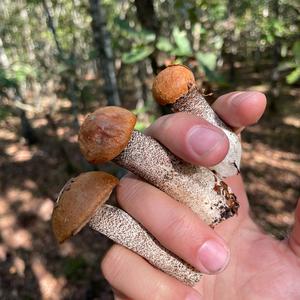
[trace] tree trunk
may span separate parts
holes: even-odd
[[[274,43],[272,57],[273,55],[272,61],[273,59],[273,68],[271,76],[271,92],[272,96],[270,100],[271,100],[269,105],[270,109],[270,111],[275,113],[278,112],[278,107],[277,102],[279,99],[280,90],[279,79],[279,72],[278,67],[280,60],[281,56],[280,52],[281,46],[281,44],[278,37],[273,33],[275,37],[275,41]],[[279,1],[277,0],[273,0],[271,3],[272,7],[271,8],[272,13],[273,11],[273,15],[277,20],[280,16],[279,9]]]
[[[118,92],[117,83],[115,72],[113,53],[111,43],[111,38],[109,33],[106,27],[106,18],[104,9],[101,5],[101,1],[97,0],[89,0],[90,8],[90,12],[92,19],[91,25],[93,33],[94,44],[97,54],[97,64],[98,72],[102,74],[104,78],[105,82],[105,92],[107,99],[108,105],[121,105],[121,104]]]
[[[228,0],[228,6],[227,21],[228,27],[226,31],[226,34],[224,40],[222,52],[222,56],[224,57],[224,61],[228,63],[229,67],[229,79],[230,81],[234,81],[236,73],[235,70],[235,56],[233,52],[233,48],[234,40],[233,42],[234,30],[234,25],[230,23],[233,22],[233,18],[234,2],[233,0]]]
[[[156,44],[156,40],[158,39],[160,31],[160,23],[157,17],[154,9],[153,0],[135,0],[134,3],[136,7],[137,11],[137,17],[143,28],[156,34],[156,39],[154,43]],[[151,66],[154,74],[157,74],[159,71],[159,67],[157,61],[157,59],[158,53],[156,49],[150,56]]]
[[[21,134],[24,138],[29,146],[37,143],[38,141],[37,135],[36,134],[30,123],[29,119],[28,119],[26,114],[25,111],[18,108],[17,109],[18,113],[20,117],[21,123]]]
[[[58,53],[61,57],[63,60],[63,51],[60,44],[57,36],[56,29],[54,25],[53,19],[48,6],[46,0],[42,0],[43,7],[47,18],[47,25],[52,34],[54,41],[55,42]]]

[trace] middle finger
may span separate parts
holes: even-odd
[[[158,189],[134,176],[130,175],[122,179],[117,189],[117,198],[120,205],[124,209],[139,222],[164,246],[203,273],[214,274],[219,272],[224,269],[228,262],[229,258],[229,250],[222,238],[217,235],[212,229],[199,219],[189,208],[178,202]]]

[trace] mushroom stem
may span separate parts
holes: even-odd
[[[229,149],[227,154],[223,161],[210,169],[214,170],[219,176],[226,177],[236,175],[239,171],[241,155],[241,145],[238,136],[220,119],[207,102],[197,87],[194,76],[190,69],[182,65],[173,65],[169,66],[157,75],[154,81],[152,90],[155,100],[162,105],[170,105],[173,112],[186,112],[200,117],[204,119],[217,127],[221,128],[229,139]]]
[[[181,160],[174,155],[166,148],[154,139],[139,132],[133,131],[131,138],[125,149],[119,155],[113,159],[114,162],[144,179],[177,200],[188,206],[206,223],[213,226],[230,217],[236,213],[239,206],[235,196],[225,182],[224,182],[212,171],[206,168],[192,165]]]
[[[168,274],[184,282],[189,285],[193,285],[200,280],[201,274],[191,266],[186,263],[161,246],[157,240],[152,236],[130,216],[124,211],[118,208],[105,204],[109,198],[113,189],[118,183],[118,179],[108,173],[102,172],[86,172],[68,181],[60,192],[52,214],[52,229],[57,240],[61,243],[72,236],[77,234],[88,223],[90,227],[106,236],[116,242],[132,250],[147,260],[154,266]]]
[[[191,286],[195,285],[201,279],[201,274],[191,266],[172,254],[160,245],[156,239],[151,235],[129,215],[125,211],[107,204],[98,208],[88,224],[94,230],[103,234],[115,242],[122,245],[143,257],[151,264],[166,273]]]
[[[188,93],[180,98],[170,107],[173,112],[187,112],[202,118],[209,122],[213,125],[217,127],[221,128],[226,135],[229,141],[229,149],[227,154],[223,161],[216,165],[210,168],[218,173],[221,177],[228,177],[239,173],[241,154],[242,153],[241,146],[238,136],[220,119],[199,91],[195,85],[190,89]]]
[[[175,199],[187,205],[208,224],[213,226],[235,214],[239,206],[235,196],[227,185],[212,171],[206,168],[192,165],[181,160],[174,155],[166,148],[154,139],[139,132],[133,130],[136,120],[134,115],[129,111],[123,108],[117,107],[104,107],[97,110],[87,116],[80,129],[78,140],[80,145],[81,152],[90,163],[100,163],[112,160],[121,166],[144,179],[168,194]]]

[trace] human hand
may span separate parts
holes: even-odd
[[[194,288],[188,287],[156,269],[143,259],[132,252],[118,245],[113,246],[102,261],[102,268],[104,275],[116,291],[116,299],[122,300],[129,299],[175,299],[235,300],[286,299],[300,299],[300,287],[295,279],[300,277],[300,204],[296,210],[296,221],[288,241],[278,241],[262,232],[249,216],[249,204],[245,193],[241,176],[234,176],[226,180],[237,196],[241,206],[238,215],[222,223],[213,230],[205,224],[189,209],[152,186],[133,175],[129,175],[122,180],[117,192],[117,197],[121,206],[159,240],[161,244],[202,272],[207,273]],[[220,130],[210,125],[205,121],[183,113],[177,113],[159,118],[147,132],[171,150],[174,154],[191,163],[206,166],[217,164],[227,154],[228,142]],[[223,120],[238,131],[248,125],[255,123],[263,113],[265,106],[265,98],[262,94],[254,92],[235,92],[220,97],[212,106]],[[203,131],[194,139],[190,133],[193,126],[200,126],[210,132]],[[190,146],[196,141],[194,149]]]

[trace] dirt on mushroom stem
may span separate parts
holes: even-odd
[[[174,155],[166,148],[154,139],[134,130],[130,140],[126,148],[112,161],[144,179],[177,200],[183,203],[189,207],[206,223],[213,226],[236,214],[239,205],[237,199],[226,184],[212,171],[206,168],[192,165],[181,160]],[[219,186],[218,190],[215,189]]]
[[[130,111],[120,107],[107,107],[98,109],[93,113],[88,115],[86,119],[81,126],[78,139],[82,153],[89,162],[94,163],[107,161],[108,156],[116,163],[152,184],[168,194],[175,199],[189,206],[206,223],[213,226],[234,215],[239,204],[236,199],[228,205],[226,197],[232,194],[228,186],[228,193],[217,193],[214,187],[222,181],[214,172],[206,168],[192,165],[181,160],[171,153],[169,150],[154,139],[139,132],[134,131],[135,117]]]

